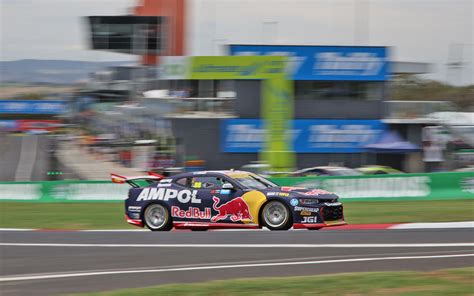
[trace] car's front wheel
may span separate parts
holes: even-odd
[[[261,220],[264,226],[271,230],[288,230],[292,225],[292,219],[290,211],[286,205],[279,201],[271,201],[264,205],[261,215]]]
[[[169,213],[168,209],[164,206],[160,204],[150,204],[145,210],[143,216],[145,224],[150,230],[155,231],[168,231],[172,229],[172,222]]]

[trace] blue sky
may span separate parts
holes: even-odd
[[[397,60],[434,63],[434,71],[428,78],[459,84],[474,84],[473,64],[474,60],[473,33],[474,1],[467,0],[262,0],[189,0],[188,53],[196,55],[208,55],[223,54],[222,43],[263,43],[286,44],[331,45],[380,45],[393,46],[392,59]],[[133,56],[88,50],[86,26],[83,17],[90,15],[112,15],[125,14],[138,0],[0,0],[1,18],[0,36],[2,45],[0,55],[0,60],[11,60],[31,58],[40,59],[62,59],[99,61],[136,60]],[[451,59],[462,59],[465,64],[463,69],[447,71],[446,63]],[[358,23],[360,30],[354,29]]]

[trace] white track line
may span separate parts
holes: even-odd
[[[441,229],[446,228],[444,229],[451,228],[474,228],[474,221],[467,221],[465,222],[451,222],[429,223],[412,223],[400,224],[389,227],[389,229]]]
[[[473,257],[474,254],[457,254],[455,255],[442,255],[420,256],[409,256],[387,257],[358,258],[352,259],[323,260],[311,261],[283,262],[267,263],[245,264],[222,265],[214,266],[202,266],[173,268],[153,269],[131,270],[123,270],[105,271],[91,272],[69,273],[46,274],[28,275],[21,275],[0,277],[0,282],[16,281],[35,280],[52,279],[78,277],[91,276],[126,274],[153,273],[188,271],[207,270],[244,268],[267,267],[282,266],[303,265],[326,264],[360,262],[399,260],[436,259],[445,258]]]
[[[26,136],[22,138],[21,145],[20,156],[15,174],[15,181],[31,181],[32,174],[33,172],[33,168],[36,162],[37,147],[38,141],[38,136]]]
[[[0,246],[14,246],[19,247],[23,246],[28,247],[86,247],[109,248],[406,248],[417,247],[421,248],[428,247],[474,247],[474,243],[468,242],[464,243],[389,243],[353,244],[115,244],[87,243],[79,243],[75,244],[71,243],[0,243]]]

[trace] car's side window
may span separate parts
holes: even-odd
[[[187,187],[191,187],[191,178],[189,177],[185,177],[181,178],[175,181],[176,184]]]
[[[191,187],[197,189],[220,189],[225,182],[222,178],[213,176],[199,176],[191,178]]]

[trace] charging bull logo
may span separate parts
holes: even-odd
[[[215,222],[226,219],[229,215],[232,222],[244,220],[252,220],[252,217],[250,213],[249,208],[246,202],[240,197],[231,200],[219,206],[218,205],[220,201],[219,197],[213,196],[213,209],[219,213],[211,218],[211,222]]]

